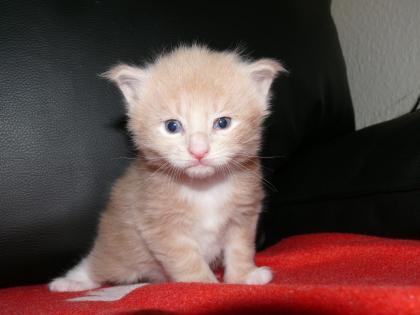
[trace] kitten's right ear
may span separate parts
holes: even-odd
[[[137,101],[139,100],[139,90],[145,78],[145,72],[142,68],[131,66],[125,64],[121,64],[111,68],[110,70],[102,74],[101,76],[108,79],[113,82],[115,82],[124,95],[124,97],[129,105],[133,105]]]

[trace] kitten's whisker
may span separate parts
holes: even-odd
[[[231,162],[235,165],[242,169],[242,170],[251,172],[253,174],[259,178],[267,187],[276,192],[278,192],[277,188],[270,182],[264,178],[263,177],[261,174],[259,174],[253,170],[240,163],[236,161],[232,160]]]
[[[286,156],[285,155],[271,156],[252,155],[251,155],[244,153],[237,153],[237,155],[249,157],[257,157],[263,159],[271,159],[282,158],[286,158]]]
[[[226,164],[225,167],[229,175],[229,176],[233,176],[233,173],[228,164]]]
[[[135,160],[138,158],[136,157],[131,157],[119,156],[121,157],[117,157],[110,159],[113,160],[123,160],[121,159],[130,160]]]
[[[269,156],[255,155],[239,152],[235,153],[232,154],[238,156],[243,156],[253,158],[269,159],[282,158],[286,158],[286,155]],[[221,150],[214,152],[209,153],[211,154],[216,158],[221,156],[220,153],[223,153],[227,151],[228,150],[222,149]],[[231,154],[226,154],[229,155],[233,155]]]
[[[145,179],[146,182],[150,181],[157,173],[163,169],[164,171],[165,169],[169,163],[167,162],[164,163],[153,172],[150,176]]]

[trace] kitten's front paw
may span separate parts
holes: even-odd
[[[247,275],[245,279],[245,283],[247,284],[254,285],[263,285],[269,283],[272,279],[272,272],[270,268],[268,267],[259,267],[254,270]]]
[[[86,282],[69,279],[64,277],[54,279],[51,283],[50,282],[48,288],[49,286],[50,291],[62,292],[66,292],[83,291],[93,289],[99,287],[99,285],[95,283],[91,282]]]
[[[249,272],[245,274],[240,275],[238,274],[234,275],[230,274],[225,275],[225,282],[228,283],[242,284],[257,285],[263,285],[269,283],[272,279],[272,273],[270,268],[268,267],[258,267],[260,268],[255,268]]]

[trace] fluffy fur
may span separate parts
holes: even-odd
[[[234,52],[216,52],[200,46],[178,48],[158,58],[154,63],[143,67],[128,66],[123,64],[114,67],[104,75],[117,84],[125,98],[129,120],[129,129],[141,154],[115,184],[109,203],[101,218],[98,233],[92,250],[85,259],[65,275],[52,281],[49,286],[52,291],[71,291],[91,289],[106,283],[132,283],[140,281],[160,282],[169,281],[192,282],[218,282],[211,268],[222,262],[225,268],[224,282],[231,283],[264,284],[272,279],[270,268],[254,266],[254,244],[256,225],[264,195],[258,153],[261,141],[263,119],[268,114],[269,89],[273,79],[283,68],[276,60],[264,59],[253,62],[244,59]],[[165,128],[165,120],[176,119],[182,123],[183,131],[172,135]],[[231,125],[225,129],[214,129],[214,121],[221,117],[231,117]]]

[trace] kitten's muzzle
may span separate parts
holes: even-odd
[[[200,162],[208,153],[210,148],[209,145],[208,137],[205,133],[201,132],[198,132],[191,135],[189,141],[188,151],[194,158]]]

